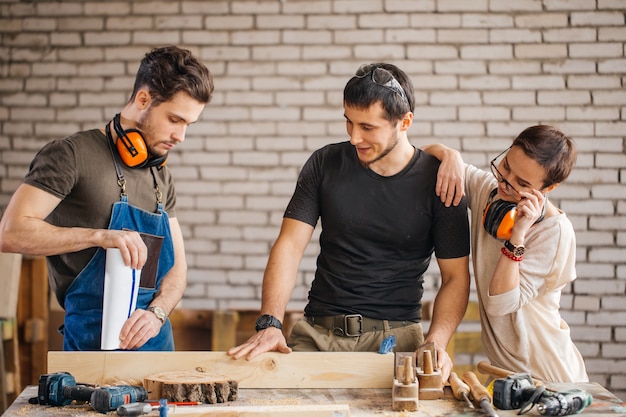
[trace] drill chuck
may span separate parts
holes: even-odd
[[[592,395],[582,390],[571,390],[564,392],[560,392],[542,397],[537,404],[537,409],[540,414],[550,416],[562,416],[579,413],[592,402]]]

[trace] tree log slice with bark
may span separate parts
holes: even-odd
[[[149,400],[157,400],[164,398],[171,402],[185,402],[194,401],[211,404],[222,403],[237,400],[238,382],[197,370],[192,371],[181,371],[167,372],[146,376],[144,379],[144,386],[147,392]]]

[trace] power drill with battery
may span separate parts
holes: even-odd
[[[70,373],[64,372],[40,375],[38,386],[38,396],[29,400],[29,403],[43,405],[62,406],[70,404],[73,400],[89,402],[92,407],[97,411],[104,413],[115,410],[121,405],[145,400],[147,397],[147,391],[142,387],[124,385],[120,386],[102,387],[98,388],[86,385],[77,385],[75,379]]]
[[[561,392],[555,392],[546,390],[544,386],[536,387],[534,384],[530,375],[526,373],[518,373],[494,380],[493,387],[493,403],[497,408],[505,410],[512,409],[521,409],[518,415],[530,411],[534,405],[537,405],[537,410],[540,414],[550,416],[561,416],[579,413],[592,402],[592,395],[582,390],[572,390]]]

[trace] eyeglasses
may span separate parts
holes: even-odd
[[[355,77],[359,78],[363,78],[371,74],[371,78],[374,83],[389,89],[399,95],[408,105],[408,100],[404,90],[400,84],[388,70],[378,67],[373,64],[364,64],[356,72]]]
[[[505,177],[500,173],[496,166],[495,162],[503,155],[511,149],[510,147],[491,160],[490,165],[492,173],[495,177],[498,182],[504,182],[505,186],[508,193],[517,200],[520,200],[522,197],[520,193],[515,189],[511,183],[507,181]]]

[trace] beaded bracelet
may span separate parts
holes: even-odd
[[[523,260],[523,256],[516,256],[511,253],[504,247],[502,247],[501,250],[502,254],[503,254],[513,261],[520,262]]]

